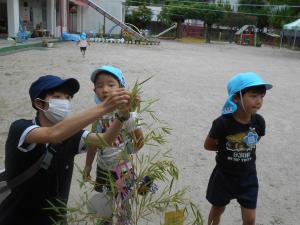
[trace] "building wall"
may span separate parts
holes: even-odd
[[[97,12],[97,11],[90,7],[83,7],[82,10],[82,17],[83,15],[82,22],[82,31],[86,32],[90,31],[94,31],[97,33],[102,33],[103,31],[104,19],[103,15]],[[123,8],[123,4],[122,3],[126,1],[124,0],[105,0],[107,1],[99,0],[94,0],[95,3],[107,11],[107,12],[115,17],[121,21],[124,22]],[[105,33],[107,34],[111,28],[115,26],[115,24],[106,18],[105,21]],[[113,30],[112,34],[119,34],[121,30],[118,26]]]
[[[151,22],[152,21],[156,21],[154,22],[158,21],[158,16],[162,10],[162,7],[158,6],[147,6],[147,8],[151,10],[152,14]],[[128,13],[131,14],[132,12],[133,11],[139,8],[137,7],[139,6],[129,6],[128,9]]]
[[[220,3],[218,2],[228,3],[230,4],[232,9],[236,12],[238,8],[238,5],[235,4],[238,4],[239,0],[209,0],[209,2],[214,3]]]
[[[37,25],[41,25],[40,29],[47,29],[52,36],[61,37],[61,31],[67,31],[67,0],[62,0],[63,12],[62,19],[63,17],[62,28],[60,26],[60,17],[55,7],[59,1],[55,0],[0,0],[2,2],[9,2],[8,7],[8,13],[12,15],[8,17],[9,36],[15,36],[18,30],[20,19],[22,22],[27,21],[25,24],[27,30],[31,30],[37,28]],[[88,31],[103,32],[104,21],[103,16],[91,7],[80,7],[79,14],[77,17],[77,32]],[[125,0],[95,0],[93,1],[103,8],[109,13],[121,21],[124,21],[124,4]],[[106,18],[105,23],[105,32],[107,33],[115,24]],[[112,34],[120,34],[120,28],[116,27]],[[13,3],[19,5],[13,9]],[[26,1],[27,7],[23,6]],[[15,10],[19,9],[18,12]]]
[[[41,25],[41,29],[47,29],[47,19],[46,12],[45,7],[46,9],[47,1],[45,0],[19,0],[20,17],[21,21],[25,21],[29,19],[31,20],[31,23],[27,25],[29,26],[28,29],[34,29],[38,26],[36,25]],[[26,8],[23,3],[27,3],[28,5]],[[44,20],[43,17],[43,9],[45,14]]]
[[[16,37],[19,29],[19,1],[17,0],[11,0],[7,1],[7,8],[8,26],[8,36],[12,37]]]
[[[4,1],[5,0],[0,0],[0,37],[5,36],[6,36],[6,35],[8,31],[8,22],[7,11],[7,7],[6,0]]]

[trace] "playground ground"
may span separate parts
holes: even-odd
[[[60,43],[51,48],[36,48],[31,50],[0,56],[0,75],[0,168],[4,168],[4,148],[9,126],[12,121],[18,118],[32,118],[34,114],[29,100],[28,91],[31,82],[42,74],[57,74],[67,77],[76,77],[80,82],[81,88],[73,101],[73,112],[82,110],[93,105],[93,99],[92,84],[88,78],[95,67],[105,64],[110,64],[120,67],[124,72],[128,85],[132,86],[136,79],[142,80],[151,76],[155,76],[144,85],[143,98],[161,98],[154,107],[160,118],[168,122],[173,131],[168,145],[172,150],[173,159],[180,169],[180,180],[176,187],[178,189],[185,186],[189,187],[188,195],[200,208],[206,220],[210,206],[205,198],[206,187],[211,172],[215,164],[214,159],[215,153],[203,150],[203,142],[209,130],[212,120],[218,116],[226,97],[226,82],[233,74],[244,71],[254,71],[262,75],[264,79],[273,84],[274,88],[266,95],[264,105],[260,112],[265,118],[267,126],[266,136],[262,139],[257,148],[257,166],[260,185],[257,212],[257,225],[299,225],[300,195],[300,155],[299,151],[300,141],[300,116],[299,112],[300,94],[300,52],[283,49],[265,47],[259,48],[239,46],[234,44],[215,43],[209,44],[181,43],[170,41],[164,41],[158,46],[108,44],[94,43],[89,47],[85,58],[81,57],[78,47],[73,43]],[[235,200],[226,209],[222,220],[224,225],[232,225],[241,224],[240,209]],[[74,204],[80,192],[76,178],[79,174],[75,171],[69,203]],[[75,159],[80,166],[84,164],[85,155],[81,155]],[[146,153],[151,150],[146,146],[142,151]],[[156,221],[142,224],[157,225]]]

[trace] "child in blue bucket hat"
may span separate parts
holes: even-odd
[[[78,42],[78,46],[80,47],[80,52],[81,52],[83,57],[85,57],[85,53],[88,45],[90,45],[90,44],[87,38],[87,35],[84,31],[80,36],[80,38]]]
[[[111,189],[111,185],[110,181],[112,177],[115,181],[119,179],[116,171],[122,161],[123,169],[130,170],[126,172],[132,173],[133,168],[129,161],[124,160],[120,160],[124,154],[124,150],[129,154],[137,152],[143,145],[144,139],[142,130],[139,124],[138,115],[136,112],[132,112],[129,108],[127,111],[121,111],[119,110],[102,116],[92,125],[92,130],[105,135],[107,133],[114,132],[118,132],[118,136],[115,140],[112,146],[108,146],[104,148],[88,148],[84,172],[86,180],[91,178],[90,173],[92,168],[92,164],[97,152],[97,162],[95,191],[97,192],[98,197],[93,196],[97,199],[107,199],[103,203],[97,203],[98,206],[95,210],[99,216],[108,218],[113,215],[104,214],[113,206],[111,204],[107,204],[107,200],[109,197]],[[90,78],[94,85],[95,103],[99,104],[107,98],[113,90],[125,87],[125,80],[122,71],[116,67],[108,65],[105,65],[98,68],[92,73]],[[110,128],[114,125],[118,125],[122,129],[115,131]],[[107,224],[111,224],[109,220]]]
[[[206,198],[212,205],[208,219],[208,224],[218,225],[222,214],[226,206],[232,199],[236,199],[240,205],[241,209],[243,224],[251,225],[255,225],[257,197],[258,193],[258,181],[255,162],[256,158],[256,145],[261,137],[265,135],[265,122],[263,117],[256,112],[263,106],[263,99],[267,90],[271,89],[272,85],[266,82],[257,74],[253,72],[241,73],[234,76],[229,80],[227,85],[228,97],[222,109],[222,115],[213,121],[212,126],[204,143],[204,148],[207,150],[216,151],[216,165],[210,177],[207,189]]]

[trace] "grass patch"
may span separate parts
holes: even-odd
[[[206,39],[202,38],[187,38],[189,37],[185,38],[176,39],[176,41],[180,42],[189,43],[206,43]]]
[[[41,41],[33,43],[26,43],[13,46],[11,46],[0,48],[0,55],[4,55],[14,53],[20,51],[26,50],[30,50],[37,47],[43,47],[42,45],[43,41],[41,39]],[[56,42],[61,42],[63,41],[58,39],[56,40],[52,40],[48,42],[58,43]]]

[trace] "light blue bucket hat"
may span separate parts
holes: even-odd
[[[81,37],[82,40],[84,40],[88,37],[87,36],[85,32],[83,32],[80,37]]]
[[[260,76],[254,72],[244,72],[246,73],[241,73],[237,74],[230,79],[227,84],[228,97],[224,105],[222,110],[222,114],[228,114],[233,113],[237,110],[237,106],[233,101],[233,96],[237,93],[248,87],[259,86],[264,85],[268,91],[270,89],[274,86],[270,84],[265,82]]]
[[[91,78],[90,78],[93,83],[95,83],[96,79],[98,74],[104,72],[102,73],[107,73],[112,75],[113,77],[117,79],[121,88],[124,88],[125,86],[125,79],[121,70],[115,67],[107,65],[104,65],[98,68],[91,74]],[[100,104],[101,102],[101,101],[95,94],[95,100],[96,104]]]

